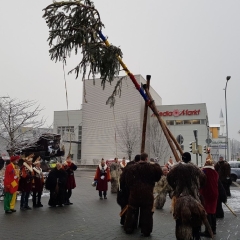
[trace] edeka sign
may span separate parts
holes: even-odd
[[[188,116],[199,115],[200,113],[200,109],[198,110],[191,110],[185,109],[187,110],[180,110],[176,109],[172,111],[170,111],[158,112],[161,117],[167,117],[172,116],[176,117],[183,116]],[[156,114],[152,114],[151,117],[154,117],[155,115]]]

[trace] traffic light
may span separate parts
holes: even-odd
[[[203,152],[206,153],[207,153],[207,149],[206,145],[204,146],[203,147]]]
[[[189,146],[190,150],[190,153],[191,151],[194,155],[196,152],[196,142],[190,142]]]

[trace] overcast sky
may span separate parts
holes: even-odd
[[[229,137],[239,140],[240,120],[239,98],[240,82],[240,16],[239,12],[240,6],[240,0],[221,0],[215,1],[201,0],[157,0],[95,0],[94,3],[100,14],[105,27],[103,33],[108,36],[110,43],[121,47],[124,61],[133,74],[140,74],[144,77],[148,74],[152,75],[151,84],[162,98],[164,104],[181,104],[206,103],[210,124],[219,124],[219,115],[222,107],[225,118],[224,89],[226,82],[226,76],[231,75],[227,90]],[[49,57],[47,40],[48,36],[48,28],[42,16],[42,9],[53,2],[47,0],[35,1],[25,0],[23,1],[2,1],[0,11],[0,78],[1,84],[0,97],[8,95],[13,98],[36,100],[45,108],[43,115],[47,117],[50,125],[53,121],[53,110],[66,110],[66,105],[63,72],[61,63],[52,62]],[[81,78],[75,80],[74,75],[67,77],[69,100],[69,109],[80,109],[82,101],[82,83]],[[75,66],[81,56],[68,59],[66,70],[70,70]]]

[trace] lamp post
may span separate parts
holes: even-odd
[[[226,143],[227,153],[226,160],[229,161],[229,151],[228,136],[228,125],[227,110],[227,94],[226,96],[227,90],[227,86],[229,79],[230,81],[231,76],[227,76],[226,79],[226,85],[224,91],[225,89],[225,103],[226,119]]]

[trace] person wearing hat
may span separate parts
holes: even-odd
[[[202,169],[203,173],[206,175],[206,184],[200,189],[200,193],[203,198],[203,205],[207,213],[207,218],[212,230],[213,234],[216,234],[216,211],[218,196],[218,181],[219,177],[217,172],[214,168],[214,164],[210,156],[206,160],[204,167]],[[207,229],[204,230],[206,231],[201,234],[201,235],[207,237],[211,237]]]
[[[111,183],[111,193],[117,193],[118,189],[120,175],[121,173],[121,168],[117,157],[115,157],[114,161],[110,166]]]
[[[74,176],[74,172],[77,168],[77,164],[76,166],[72,161],[71,156],[69,155],[66,160],[63,164],[63,169],[66,171],[67,175],[66,191],[65,194],[65,205],[70,205],[74,204],[70,202],[70,198],[72,194],[72,188],[73,190],[76,186],[75,178]]]
[[[198,240],[200,239],[201,224],[205,215],[201,213],[205,211],[201,204],[199,193],[199,189],[204,185],[206,180],[206,176],[198,167],[191,163],[191,155],[188,151],[182,154],[182,162],[175,165],[167,175],[167,181],[174,191],[172,203],[173,207],[174,217],[176,220],[176,231],[175,231],[177,239],[188,239],[192,238]],[[189,234],[189,236],[184,236],[184,233],[189,232],[187,229],[193,230]],[[194,218],[191,220],[192,212],[194,212]],[[185,215],[182,211],[190,213]],[[183,220],[186,222],[186,220],[188,224],[183,224]],[[191,205],[187,204],[191,201]],[[186,206],[184,208],[178,206]],[[183,219],[184,215],[185,219]]]
[[[100,200],[102,200],[104,196],[104,199],[108,199],[107,198],[108,182],[111,180],[110,173],[109,169],[103,158],[102,158],[101,162],[97,168],[96,171],[94,179],[97,183],[96,190],[100,191],[99,192],[99,196]]]
[[[18,156],[11,156],[10,159],[10,164],[7,165],[5,170],[4,181],[5,194],[4,197],[4,209],[6,214],[9,214],[13,212],[16,212],[15,208],[16,196],[18,188],[19,176],[19,172],[17,168],[17,164],[20,157]]]
[[[126,186],[129,192],[128,204],[126,208],[126,213],[124,225],[124,229],[127,234],[132,234],[137,224],[137,213],[140,212],[139,221],[138,225],[141,230],[142,235],[146,237],[150,236],[153,228],[153,207],[154,201],[153,190],[155,183],[159,181],[162,175],[162,170],[159,164],[152,164],[148,162],[148,153],[141,153],[141,160],[137,163],[130,166],[125,174],[125,178]]]
[[[33,194],[32,203],[33,201],[33,206],[34,208],[39,207],[43,207],[42,203],[41,202],[41,197],[43,189],[44,181],[42,170],[40,166],[41,162],[40,160],[41,158],[39,156],[33,164],[34,165],[33,170],[34,171],[33,182],[32,190]]]
[[[141,157],[141,155],[137,154],[139,155],[136,155],[133,161],[128,162],[125,168],[124,168],[120,177],[119,184],[119,186],[117,194],[117,203],[120,205],[121,209],[121,214],[120,224],[123,225],[124,225],[126,213],[126,210],[124,213],[124,210],[128,204],[129,194],[129,190],[126,183],[125,177],[128,172],[129,167],[133,165],[140,161]],[[137,226],[138,218],[138,211],[135,215],[136,222],[136,226]]]
[[[33,208],[29,207],[28,202],[29,196],[32,189],[32,184],[34,173],[32,165],[32,155],[29,156],[23,159],[25,161],[22,166],[20,170],[20,175],[19,186],[18,190],[21,191],[21,197],[20,206],[20,210],[30,210]]]

